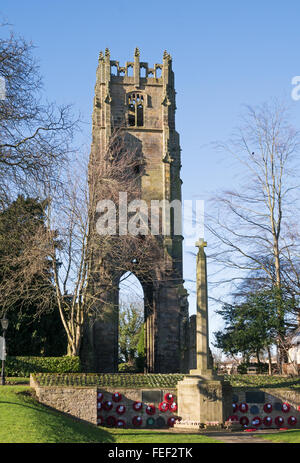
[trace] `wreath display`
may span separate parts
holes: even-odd
[[[167,423],[169,427],[173,427],[176,421],[176,418],[174,417],[169,417],[168,421],[167,422]]]
[[[161,412],[165,412],[169,410],[169,403],[165,401],[161,402],[159,405],[159,409]]]
[[[284,413],[288,413],[290,409],[290,405],[286,402],[285,401],[282,405],[281,409]]]
[[[136,411],[138,411],[142,410],[142,403],[138,401],[136,401],[133,405],[133,409]]]
[[[111,401],[107,401],[103,403],[103,406],[104,410],[109,411],[113,408],[113,403]]]
[[[146,413],[149,415],[154,415],[156,411],[155,406],[153,405],[147,405],[146,408]]]
[[[272,418],[270,416],[266,416],[265,418],[264,416],[263,423],[265,426],[271,426],[272,424]]]
[[[124,420],[120,419],[118,419],[116,425],[117,427],[121,428],[126,426],[126,424]]]
[[[164,397],[164,400],[169,403],[171,403],[174,401],[174,397],[173,394],[169,393],[166,393]]]
[[[248,417],[244,416],[242,416],[239,421],[242,426],[247,426],[249,424],[249,420]]]
[[[122,395],[119,393],[117,392],[112,395],[112,400],[115,402],[120,402],[122,399]]]
[[[233,412],[237,412],[238,410],[238,404],[236,403],[232,403],[232,408]]]
[[[275,419],[275,424],[278,426],[280,426],[284,424],[284,420],[283,417],[279,416],[278,415]]]
[[[272,404],[270,403],[266,403],[263,408],[264,412],[267,413],[271,413],[273,408]]]
[[[262,421],[261,422],[261,418],[257,416],[255,416],[252,420],[252,425],[256,427],[260,426]]]
[[[134,416],[132,420],[132,424],[135,426],[141,426],[142,424],[142,418],[139,416]]]
[[[120,405],[116,408],[116,412],[120,415],[124,414],[126,410],[126,407],[124,405]]]
[[[116,420],[114,416],[108,416],[106,419],[106,423],[107,425],[112,427],[116,425]]]
[[[288,419],[288,423],[291,427],[292,426],[296,425],[297,421],[297,418],[294,416],[290,416]]]
[[[248,407],[247,403],[244,403],[244,402],[239,405],[239,410],[242,412],[246,413],[248,411]]]
[[[171,402],[173,403],[169,404],[169,410],[174,413],[175,412],[177,411],[177,407],[178,408],[176,403],[175,402]]]

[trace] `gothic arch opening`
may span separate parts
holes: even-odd
[[[126,272],[121,277],[119,283],[119,313],[118,336],[118,372],[143,372],[145,367],[144,328],[145,321],[144,292],[143,287],[139,279],[132,272]]]

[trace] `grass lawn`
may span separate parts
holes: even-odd
[[[274,443],[300,443],[300,431],[299,429],[297,430],[290,430],[279,432],[275,434],[261,434],[260,437],[264,439],[266,439],[273,442]]]
[[[88,424],[77,421],[57,411],[48,408],[37,402],[30,394],[30,389],[26,386],[7,386],[0,386],[0,443],[148,443],[211,443],[219,441],[201,435],[169,433],[168,432],[147,430],[133,430],[129,429],[125,430],[101,428]]]

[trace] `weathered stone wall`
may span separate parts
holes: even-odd
[[[176,389],[142,389],[120,388],[117,391],[115,388],[77,387],[66,387],[58,386],[40,387],[31,376],[30,383],[36,393],[38,400],[42,403],[72,416],[96,425],[101,422],[103,426],[107,425],[107,418],[113,416],[116,420],[120,419],[125,421],[127,427],[135,427],[132,421],[135,416],[139,416],[143,419],[140,428],[156,427],[160,428],[166,426],[169,418],[178,414],[169,410],[162,412],[159,409],[159,405],[164,399],[165,394],[172,393],[176,404]],[[155,414],[151,415],[147,414],[146,409],[147,405],[155,405]],[[139,411],[135,411],[132,405],[136,402],[142,402],[142,409]],[[112,402],[113,408],[106,411],[102,404],[108,401]],[[113,400],[113,394],[117,392],[123,397],[118,403]],[[117,414],[117,407],[121,405],[125,406],[125,414]],[[146,422],[150,417],[155,420],[155,424],[151,426]],[[99,393],[103,394],[101,400],[97,399]]]
[[[291,427],[288,422],[289,416],[294,416],[297,420],[295,427],[300,428],[300,391],[279,388],[261,389],[250,389],[246,390],[241,388],[233,388],[233,403],[237,404],[232,408],[232,416],[237,416],[239,421],[243,416],[247,418],[249,422],[248,426],[252,426],[252,421],[255,417],[259,417],[262,422],[259,426],[259,428],[269,428],[263,422],[264,418],[268,416],[271,417],[272,421],[270,428],[274,428],[278,427],[275,422],[276,417],[281,416],[284,420],[281,427]],[[265,404],[271,404],[272,408],[271,412],[269,413],[264,410]],[[285,403],[289,404],[290,409],[286,412],[282,410],[282,405]],[[240,408],[241,404],[247,404],[247,411],[242,411]]]
[[[38,399],[41,403],[54,408],[60,411],[68,414],[72,416],[97,425],[97,410],[96,406],[97,398],[97,388],[85,388],[63,387],[39,387],[31,376],[30,381],[30,386],[34,388]]]
[[[148,428],[147,419],[151,417],[146,412],[147,405],[154,405],[156,409],[154,416],[155,424],[151,427],[163,427],[163,422],[167,425],[168,419],[173,416],[181,416],[183,410],[160,412],[158,406],[164,400],[165,394],[170,393],[174,396],[175,403],[177,403],[177,388],[166,389],[132,388],[117,388],[107,387],[103,388],[91,387],[68,387],[56,386],[42,387],[31,377],[30,384],[34,389],[40,402],[72,416],[86,421],[96,425],[101,420],[105,426],[108,416],[124,420],[127,427],[134,427],[132,420],[136,415],[142,418],[141,428]],[[270,428],[287,427],[300,428],[300,391],[279,388],[275,389],[255,389],[233,388],[232,404],[237,404],[223,421],[234,415],[240,420],[243,416],[248,419],[248,427],[253,427],[252,420],[258,416],[262,422],[258,428],[268,428],[262,421],[267,415],[273,419]],[[195,394],[185,398],[185,406],[192,409],[195,405]],[[112,401],[114,406],[107,412],[102,406],[107,401]],[[126,411],[123,415],[119,415],[116,410],[118,405],[125,405]],[[137,412],[132,408],[135,402],[141,402],[143,406],[141,411]],[[115,392],[122,394],[121,402],[114,402],[112,397]],[[284,421],[280,426],[276,426],[275,419],[278,415],[282,417]],[[295,426],[291,426],[287,420],[292,416],[298,420]],[[272,405],[272,411],[268,414],[263,407],[268,403]],[[286,412],[282,411],[283,403],[289,403],[290,409]],[[239,408],[241,404],[247,404],[247,411],[241,411]],[[226,400],[223,405],[224,411],[229,409]],[[211,421],[213,417],[206,415],[204,421]],[[102,400],[97,399],[99,393],[103,394]],[[102,405],[98,409],[99,401]],[[219,406],[221,411],[222,406],[220,402]]]

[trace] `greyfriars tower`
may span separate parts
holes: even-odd
[[[174,77],[171,56],[164,51],[162,63],[151,66],[140,60],[140,51],[136,48],[133,60],[122,65],[117,61],[111,59],[109,50],[100,53],[97,71],[93,112],[92,142],[91,153],[95,159],[100,158],[108,144],[114,128],[119,127],[126,133],[126,138],[139,144],[145,164],[141,184],[141,198],[149,203],[153,200],[181,200],[181,153],[178,134],[175,129],[175,98]],[[163,274],[160,269],[152,269],[158,277],[141,280],[145,299],[145,334],[144,339],[146,372],[174,373],[188,371],[188,312],[187,293],[183,286],[182,263],[182,236],[174,233],[172,221],[170,235],[163,237],[162,245],[169,270],[168,274]],[[94,370],[98,372],[116,372],[118,367],[118,287],[111,298],[111,304],[100,308],[98,314],[90,325],[88,335],[90,351]]]

